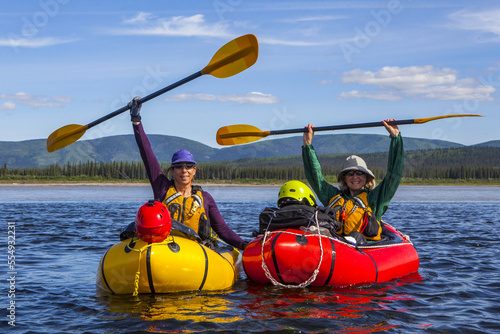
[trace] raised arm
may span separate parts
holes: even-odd
[[[322,174],[321,167],[315,151],[312,145],[313,131],[314,125],[309,124],[307,127],[309,131],[304,133],[303,138],[302,156],[305,175],[310,185],[324,206],[328,205],[330,199],[341,192],[338,188],[333,186],[326,181]]]
[[[170,183],[167,177],[163,173],[159,163],[153,151],[149,140],[140,121],[141,119],[139,112],[141,106],[137,105],[136,98],[130,102],[131,108],[131,122],[132,120],[134,134],[139,150],[142,159],[150,182],[153,190],[155,200],[163,201],[165,195]]]
[[[390,131],[388,128],[391,138],[387,167],[387,171],[383,179],[368,195],[368,201],[377,218],[379,220],[388,208],[391,200],[395,194],[403,177],[404,165],[404,153],[403,140],[399,131],[393,127],[392,130],[396,130],[398,131]]]

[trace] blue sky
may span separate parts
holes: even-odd
[[[450,119],[400,127],[403,136],[447,140],[469,145],[499,139],[500,63],[500,3],[496,1],[266,1],[232,0],[195,1],[115,1],[40,0],[2,2],[0,46],[2,80],[0,86],[1,141],[16,141],[45,138],[56,129],[68,124],[86,124],[123,106],[135,96],[145,96],[202,69],[221,46],[240,35],[254,34],[259,41],[259,58],[254,66],[235,76],[223,79],[205,75],[144,104],[141,112],[146,132],[184,137],[216,147],[215,134],[220,126],[235,124],[250,124],[265,130],[299,128],[311,123],[319,126],[379,121],[386,118],[409,119],[459,113],[478,113],[487,117]],[[89,130],[82,139],[132,133],[128,112]],[[386,134],[382,128],[336,132]]]

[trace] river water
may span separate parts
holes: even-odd
[[[376,333],[500,333],[500,259],[499,255],[500,205],[500,187],[473,187],[401,186],[383,219],[410,236],[420,256],[420,268],[418,273],[387,283],[360,287],[287,289],[252,283],[242,271],[232,290],[215,293],[188,293],[172,295],[141,295],[137,297],[100,294],[95,287],[95,276],[100,258],[109,247],[119,241],[118,234],[122,227],[133,221],[137,209],[153,195],[149,186],[83,186],[71,187],[1,186],[0,191],[0,270],[0,323],[1,333],[201,333]],[[275,187],[205,187],[215,199],[228,224],[245,239],[250,239],[252,233],[258,226],[258,214],[264,207],[274,205],[279,189]]]

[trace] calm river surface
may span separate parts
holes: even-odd
[[[353,288],[320,288],[286,289],[252,283],[242,271],[232,290],[220,293],[190,293],[174,295],[141,295],[137,297],[99,294],[95,287],[95,275],[100,258],[111,245],[118,242],[121,228],[134,220],[137,209],[152,196],[150,186],[64,186],[48,187],[26,186],[0,186],[0,193],[0,292],[0,333],[201,333],[376,333],[500,333],[500,293],[500,187],[401,186],[383,219],[410,236],[420,256],[419,273],[387,283]],[[250,239],[252,233],[258,226],[258,215],[264,207],[275,205],[278,187],[204,187],[212,194],[228,224],[245,239]],[[15,230],[15,246],[12,237]]]

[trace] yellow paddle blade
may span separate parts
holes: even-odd
[[[217,132],[216,138],[218,145],[235,145],[248,143],[256,141],[266,137],[270,135],[270,131],[262,131],[255,126],[247,125],[239,124],[241,125],[233,125],[221,127]]]
[[[208,65],[204,69],[200,70],[202,74],[209,74],[218,78],[227,78],[243,71],[252,66],[256,61],[258,57],[258,42],[256,37],[250,33],[239,37],[229,42],[219,49],[212,58]]]
[[[52,152],[58,150],[75,142],[80,138],[81,138],[88,128],[87,125],[70,124],[62,127],[53,132],[47,139],[47,151]]]
[[[414,119],[414,123],[416,124],[420,124],[439,119],[449,118],[458,117],[484,117],[486,116],[475,114],[452,114],[448,115],[438,116],[426,118]]]

